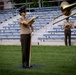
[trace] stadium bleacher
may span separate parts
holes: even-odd
[[[18,13],[17,9],[7,9],[3,10],[0,10],[0,23],[2,23],[13,17],[17,15]]]
[[[48,25],[53,19],[54,21],[54,18],[62,14],[61,13],[61,12],[58,7],[54,7],[50,8],[45,8],[47,9],[43,8],[39,9],[41,10],[37,9],[33,12],[27,12],[27,13],[26,17],[31,18],[35,15],[39,16],[38,19],[37,18],[33,25],[34,26],[34,30],[36,30],[33,32],[36,32]],[[8,25],[4,26],[1,28],[0,29],[0,38],[1,42],[3,40],[19,40],[20,38],[20,28],[18,22],[18,16],[17,19],[13,21],[13,19],[11,23],[8,23]],[[64,33],[63,35],[64,30],[60,27],[63,25],[59,24],[55,27],[53,27],[49,30],[48,28],[46,33],[42,33],[41,31],[42,35],[43,36],[36,36],[38,41],[40,42],[44,42],[50,40],[50,39],[53,40],[58,39],[63,40],[64,38]],[[1,25],[4,21],[5,23],[5,19],[7,21],[15,16],[16,18],[16,15],[19,15],[16,9],[12,10],[3,10],[1,11],[0,9],[0,13],[1,17],[0,15],[1,19],[0,17],[1,21],[0,19]],[[76,30],[74,29],[72,29],[72,39],[76,39],[76,35],[74,34],[76,34]],[[75,21],[74,20],[76,17],[76,16],[73,16],[72,15],[71,20]]]

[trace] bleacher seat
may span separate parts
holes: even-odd
[[[11,18],[17,15],[18,13],[17,9],[7,9],[3,10],[0,10],[0,23],[4,23],[2,22],[6,21]]]
[[[37,31],[41,29],[41,28],[46,26],[48,24],[53,20],[54,20],[54,18],[60,15],[61,15],[61,10],[60,12],[59,7],[56,7],[46,8],[45,7],[40,9],[35,9],[35,11],[33,12],[27,12],[27,13],[26,17],[31,18],[35,15],[39,16],[38,19],[37,18],[33,25],[36,32]],[[8,26],[2,26],[4,27],[0,29],[0,40],[5,40],[3,39],[11,40],[18,39],[19,41],[20,37],[20,28],[18,22],[18,17],[16,21],[12,21],[12,23],[8,23]],[[60,27],[63,25],[59,24],[57,27],[53,27],[52,29],[47,31],[47,34],[43,33],[43,36],[42,34],[43,37],[40,37],[39,35],[38,40],[39,40],[44,42],[48,40],[54,40],[58,39],[63,40],[64,38],[64,30]],[[9,10],[4,10],[0,12],[0,15],[1,15],[3,16],[0,16],[1,17],[0,19],[2,19],[0,21],[1,23],[5,21],[5,19],[12,18],[10,17],[14,18],[12,17],[18,14],[14,13],[17,11],[15,10],[10,10],[10,12],[8,13]],[[76,33],[76,30],[74,29],[72,29],[72,39],[75,39],[76,38],[76,34],[75,36]],[[73,21],[76,17],[71,17],[71,21],[73,18]],[[3,17],[6,16],[5,18]],[[7,12],[7,16],[6,14]]]

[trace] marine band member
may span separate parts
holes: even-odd
[[[72,28],[72,24],[73,23],[69,22],[69,18],[70,17],[66,18],[66,21],[62,27],[64,30],[65,39],[65,43],[66,47],[68,44],[68,42],[70,47],[71,45],[71,30],[73,27]],[[69,42],[68,41],[69,39]]]
[[[22,51],[22,67],[25,68],[29,68],[33,66],[30,66],[30,49],[31,45],[30,47],[31,43],[31,32],[35,31],[34,30],[33,26],[32,25],[35,19],[36,18],[33,18],[29,20],[29,19],[25,17],[26,15],[26,10],[24,9],[20,9],[19,11],[20,15],[19,22],[18,20],[20,27],[20,35],[21,39],[20,37]]]

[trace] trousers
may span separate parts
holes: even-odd
[[[30,54],[30,48],[31,38],[31,34],[21,34],[21,40],[20,38],[22,50],[22,65],[25,66],[29,66]]]
[[[68,43],[70,47],[71,45],[71,30],[66,30],[64,31],[65,35],[65,44],[67,47]]]

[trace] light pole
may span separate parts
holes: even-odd
[[[39,8],[41,8],[41,0],[38,1],[39,5]]]

